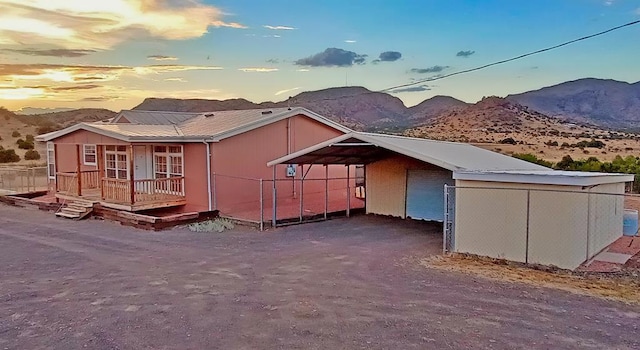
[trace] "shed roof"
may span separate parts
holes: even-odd
[[[634,181],[634,174],[628,174],[607,173],[591,172],[567,171],[553,170],[549,169],[542,171],[530,171],[514,170],[492,171],[456,171],[453,175],[453,179],[462,180],[513,183],[542,184],[574,186],[593,186],[603,184],[627,182]]]
[[[204,140],[215,142],[282,120],[298,115],[303,115],[328,126],[346,133],[351,132],[349,128],[343,126],[304,108],[298,107],[294,108],[257,109],[247,110],[221,111],[205,113],[178,113],[158,111],[122,111],[111,123],[80,123],[64,129],[35,137],[39,141],[49,141],[79,130],[85,130],[128,142],[147,142],[151,140],[158,142],[200,142]],[[127,122],[117,122],[122,118],[126,118]]]
[[[463,170],[528,170],[533,171],[548,170],[548,168],[508,156],[463,143],[439,141],[390,135],[356,132],[349,133],[269,162],[268,166],[284,163],[289,164],[367,164],[377,160],[385,158],[394,153],[403,155],[429,163],[452,171]]]

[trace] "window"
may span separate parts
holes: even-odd
[[[83,147],[83,160],[85,165],[97,165],[97,150],[96,145],[92,144],[84,144]]]
[[[182,146],[154,146],[154,175],[156,179],[172,177],[179,177],[183,176],[183,159]]]
[[[56,169],[55,160],[55,150],[54,143],[52,142],[48,142],[47,145],[47,170],[48,178],[51,179],[55,179],[55,173]]]
[[[107,178],[122,179],[128,179],[128,157],[126,151],[126,146],[115,146],[111,145],[109,146],[105,146],[105,175]]]

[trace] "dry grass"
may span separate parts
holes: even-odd
[[[45,154],[46,146],[44,143],[39,142],[35,142],[35,149],[40,153],[41,159],[36,161],[30,160],[24,160],[24,156],[27,150],[19,149],[16,141],[20,138],[24,139],[28,133],[36,137],[37,133],[37,127],[25,124],[15,118],[11,118],[8,120],[1,116],[0,121],[0,136],[3,140],[0,140],[0,145],[7,149],[14,149],[21,158],[21,161],[17,163],[7,163],[3,165],[40,165],[46,162]],[[11,136],[14,131],[20,132],[21,136],[15,138]]]
[[[458,272],[497,281],[521,283],[542,287],[557,289],[583,295],[587,295],[632,304],[640,304],[640,279],[632,274],[626,275],[609,275],[576,273],[566,270],[539,270],[516,263],[511,263],[501,260],[458,254],[448,256],[437,256],[422,260],[420,264],[425,267]]]

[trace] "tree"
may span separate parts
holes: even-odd
[[[18,137],[20,137],[21,136],[20,131],[19,133],[16,129],[15,131],[13,131],[11,136],[15,138]]]

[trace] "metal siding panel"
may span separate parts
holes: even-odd
[[[453,186],[455,182],[452,178],[452,173],[447,171],[408,170],[407,185],[406,216],[415,219],[420,219],[432,221],[444,221],[444,184]]]

